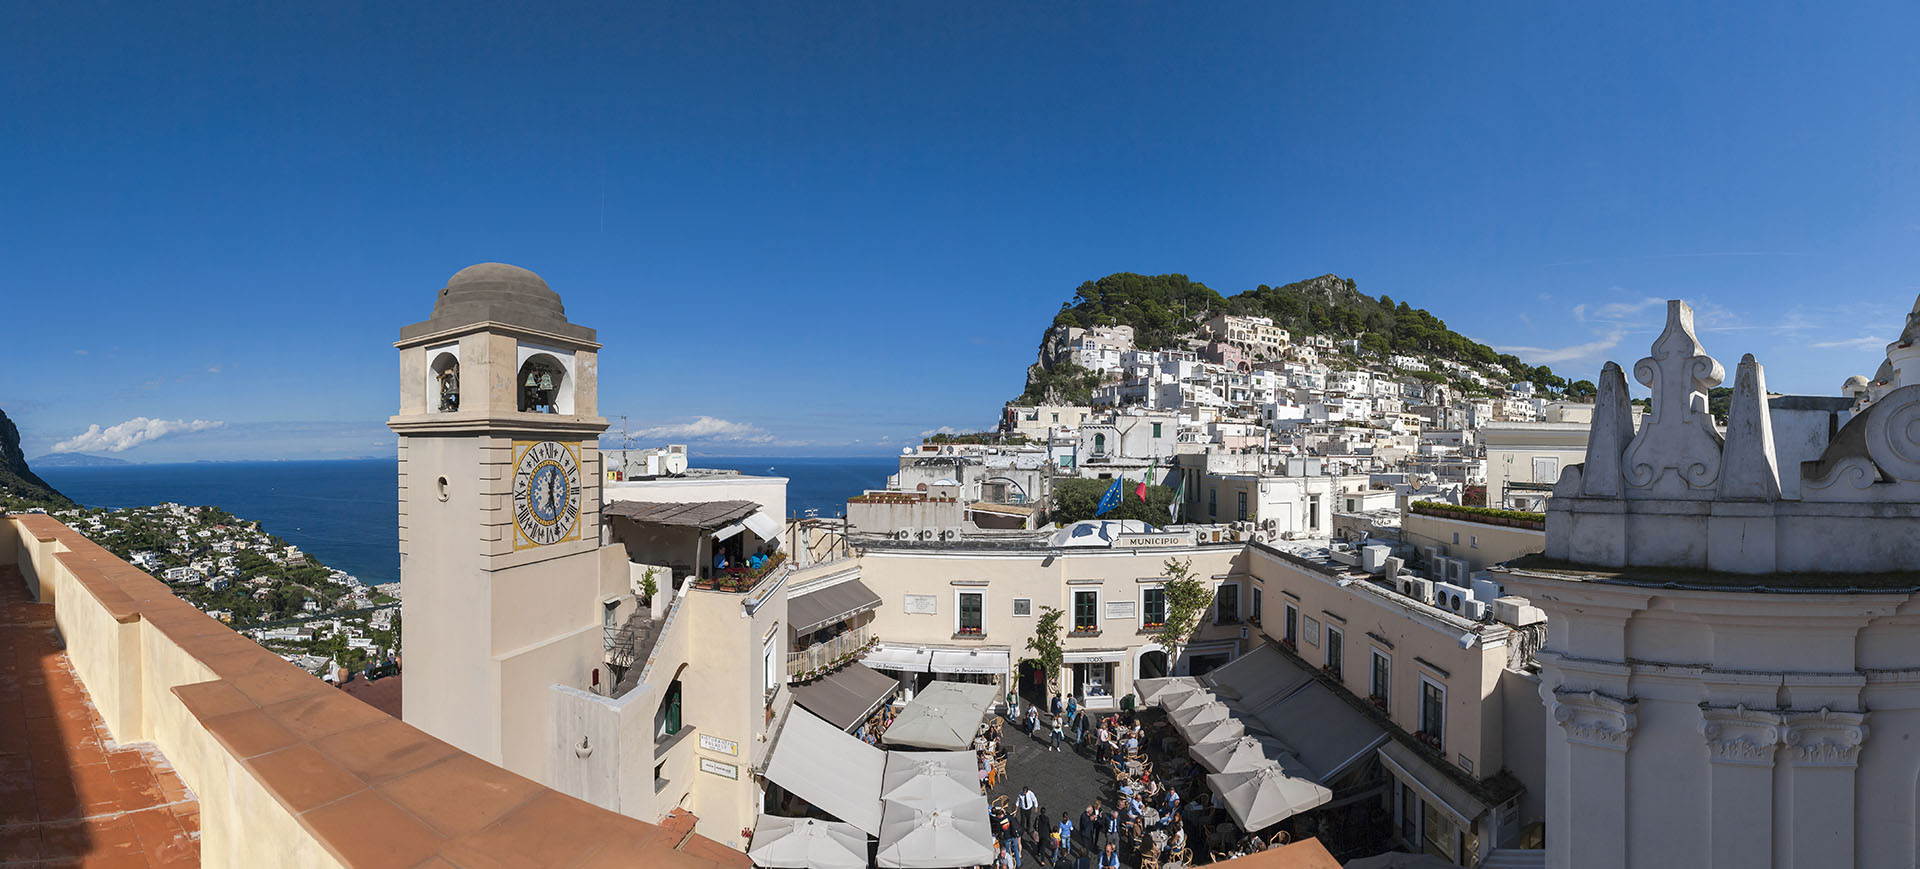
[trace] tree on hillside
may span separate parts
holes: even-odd
[[[1157,526],[1171,522],[1170,507],[1174,491],[1164,486],[1148,486],[1146,503],[1142,503],[1136,495],[1138,483],[1121,482],[1122,497],[1120,505],[1097,518],[1094,513],[1101,498],[1112,484],[1112,480],[1080,479],[1062,479],[1054,482],[1052,519],[1063,525],[1087,519],[1138,519]]]
[[[1206,583],[1193,576],[1190,560],[1167,559],[1163,567],[1166,621],[1154,635],[1154,640],[1165,649],[1170,664],[1178,661],[1185,647],[1198,627],[1201,619],[1213,603],[1214,593]]]

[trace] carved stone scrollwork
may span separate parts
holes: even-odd
[[[1920,385],[1898,388],[1875,403],[1868,413],[1866,438],[1869,454],[1876,465],[1891,478],[1907,481],[1920,481]]]
[[[1780,713],[1747,709],[1743,704],[1732,708],[1703,706],[1700,730],[1705,739],[1712,761],[1716,763],[1771,766],[1777,746],[1782,742],[1785,733]]]
[[[1633,731],[1637,726],[1637,700],[1617,698],[1595,691],[1569,691],[1563,689],[1555,691],[1552,717],[1566,732],[1571,742],[1620,751],[1626,751]]]
[[[1802,766],[1826,766],[1849,767],[1857,765],[1860,750],[1869,731],[1865,723],[1866,713],[1835,712],[1824,707],[1815,712],[1787,712],[1783,717],[1786,727],[1785,741],[1796,764]]]
[[[1706,392],[1724,380],[1725,372],[1720,363],[1707,355],[1693,333],[1693,311],[1682,300],[1669,300],[1666,328],[1652,346],[1651,354],[1634,365],[1634,378],[1651,389],[1651,412],[1628,448],[1624,462],[1624,478],[1629,487],[1640,489],[1655,487],[1670,470],[1677,480],[1663,485],[1669,495],[1685,495],[1693,490],[1710,489],[1719,477],[1722,457],[1722,440],[1707,409]],[[1693,494],[1710,497],[1711,491]]]

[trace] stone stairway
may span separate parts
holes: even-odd
[[[612,696],[623,696],[639,683],[641,674],[657,640],[661,622],[654,621],[643,609],[635,612],[615,635],[614,647],[608,651],[610,663],[625,668],[625,674],[616,686]]]

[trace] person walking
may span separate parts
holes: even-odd
[[[1086,807],[1077,826],[1088,852],[1098,852],[1099,803],[1097,798],[1094,803]]]
[[[1057,838],[1061,848],[1063,857],[1069,852],[1074,841],[1072,837],[1075,830],[1075,825],[1069,813],[1063,811],[1056,829]]]
[[[1028,734],[1031,739],[1037,737],[1037,729],[1039,725],[1040,713],[1039,707],[1030,705],[1028,708],[1026,721]]]
[[[1119,841],[1120,820],[1117,808],[1108,808],[1103,819],[1103,824],[1108,848],[1113,849]]]
[[[1032,813],[1038,806],[1037,798],[1030,787],[1024,787],[1014,802],[1019,812],[1020,833],[1024,835],[1031,830],[1032,818]]]
[[[1096,762],[1105,762],[1107,758],[1109,741],[1109,735],[1106,729],[1104,727],[1097,729],[1096,736],[1097,741],[1096,748]]]
[[[1065,711],[1069,726],[1074,725],[1077,711],[1077,699],[1070,694],[1067,699]]]
[[[1062,734],[1065,727],[1063,717],[1057,713],[1053,717],[1050,728],[1051,736],[1051,751],[1058,752],[1061,750]]]

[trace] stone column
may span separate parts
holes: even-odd
[[[1715,869],[1739,869],[1772,865],[1773,836],[1772,830],[1775,754],[1785,732],[1779,714],[1744,707],[1711,707],[1703,704],[1700,729],[1707,745],[1710,764],[1709,853]]]
[[[1564,730],[1566,758],[1564,769],[1567,780],[1580,785],[1559,796],[1567,802],[1564,814],[1550,816],[1574,821],[1556,828],[1551,836],[1567,844],[1563,860],[1551,860],[1552,865],[1578,869],[1582,867],[1619,867],[1627,864],[1627,751],[1637,722],[1637,702],[1594,691],[1579,691],[1555,688],[1550,716]]]
[[[1824,707],[1817,711],[1784,712],[1785,742],[1792,773],[1786,845],[1790,859],[1786,865],[1805,867],[1854,865],[1855,777],[1860,749],[1868,734],[1864,713],[1836,712]]]

